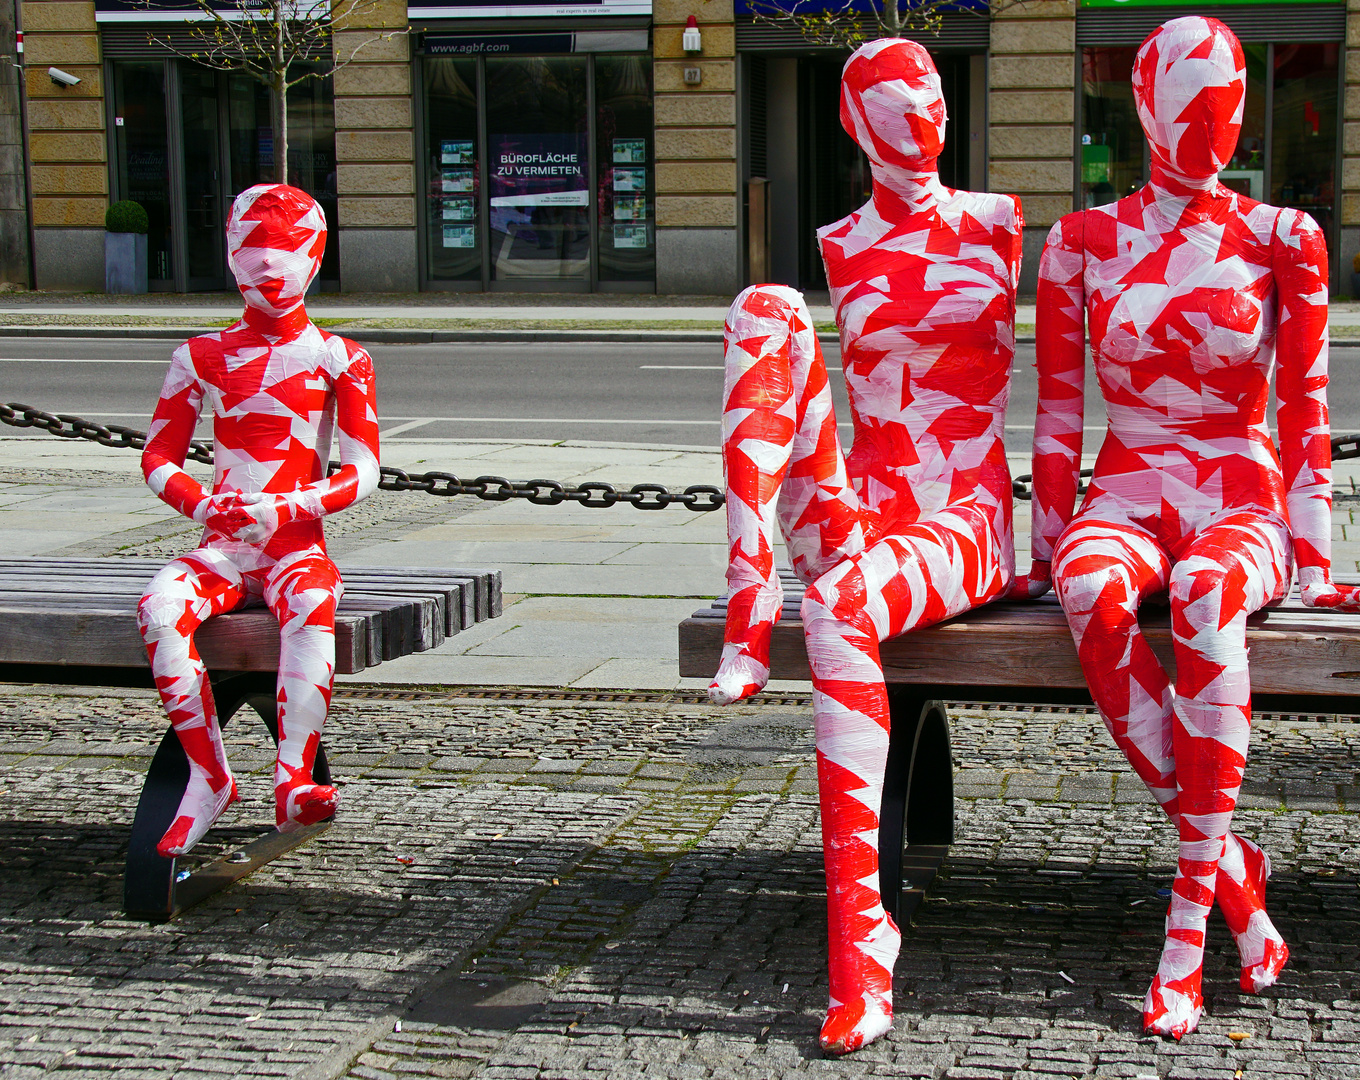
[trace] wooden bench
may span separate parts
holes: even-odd
[[[153,687],[148,658],[136,624],[136,602],[165,560],[32,558],[0,561],[0,681],[99,686]],[[435,648],[463,629],[502,614],[501,573],[493,570],[365,568],[342,570],[345,592],[336,616],[336,673],[354,674],[399,657]],[[161,858],[154,847],[170,826],[188,779],[188,762],[172,728],[166,732],[148,770],[131,831],[125,879],[124,911],[131,916],[161,921],[216,892],[327,828],[328,821],[288,834],[273,832],[183,878],[174,859]],[[194,636],[208,670],[222,726],[246,703],[261,716],[276,743],[275,687],[279,655],[278,623],[266,609],[255,608],[211,618]],[[323,747],[313,772],[319,783],[331,782]]]
[[[912,916],[953,841],[953,772],[945,701],[1072,705],[1092,705],[1064,615],[1052,594],[1028,604],[999,603],[883,643],[880,650],[888,692],[891,729],[880,822],[880,883],[884,906],[900,924]],[[1308,610],[1293,596],[1281,606],[1251,616],[1248,631],[1254,709],[1268,712],[1360,713],[1360,616]],[[711,680],[721,655],[726,602],[720,599],[682,622],[679,628],[680,676]],[[787,571],[781,571],[785,594],[783,613],[772,640],[771,669],[773,679],[811,679],[799,609],[804,586]],[[1174,671],[1168,612],[1154,603],[1146,604],[1139,617],[1155,653]]]

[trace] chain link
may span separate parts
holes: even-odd
[[[521,498],[535,505],[556,506],[568,501],[590,508],[607,508],[622,503],[640,510],[662,510],[676,504],[694,512],[718,511],[726,499],[720,487],[696,484],[676,493],[659,484],[640,483],[625,491],[598,480],[574,486],[551,480],[510,481],[504,477],[485,475],[468,480],[440,470],[413,474],[400,469],[382,466],[378,488],[388,491],[417,491],[440,497],[471,496],[496,503]],[[0,422],[20,428],[39,428],[64,439],[80,438],[117,448],[143,449],[146,439],[145,433],[119,425],[104,425],[67,414],[53,414],[19,403],[0,403]],[[1331,438],[1332,460],[1360,459],[1360,435],[1344,435]],[[1024,474],[1013,479],[1013,498],[1024,501],[1032,500],[1032,474]],[[203,464],[213,464],[212,448],[202,441],[192,441],[188,457]],[[1078,494],[1084,493],[1093,470],[1083,469]],[[327,474],[335,473],[342,464],[331,460]]]

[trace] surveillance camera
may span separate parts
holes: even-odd
[[[74,86],[83,81],[78,77],[55,67],[49,67],[48,74],[54,84],[65,86]]]

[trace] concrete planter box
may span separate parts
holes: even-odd
[[[111,294],[143,294],[148,292],[147,235],[139,233],[123,233],[105,232],[105,292]]]

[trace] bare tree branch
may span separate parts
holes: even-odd
[[[747,0],[754,21],[798,33],[809,44],[840,49],[853,50],[868,41],[883,37],[897,37],[909,34],[939,36],[945,12],[959,10],[985,19],[1025,4],[1028,0],[977,0],[962,6],[958,0],[805,0]]]
[[[328,78],[354,61],[364,47],[410,33],[408,27],[377,30],[357,43],[346,40],[344,57],[337,56],[333,43],[336,31],[369,30],[382,0],[191,0],[196,14],[185,19],[190,45],[151,33],[147,39],[175,56],[211,69],[246,74],[270,89],[272,96],[276,179],[284,183],[287,175],[287,91],[305,81]],[[143,8],[164,12],[161,0],[138,0]],[[308,65],[294,74],[291,69],[301,62]]]

